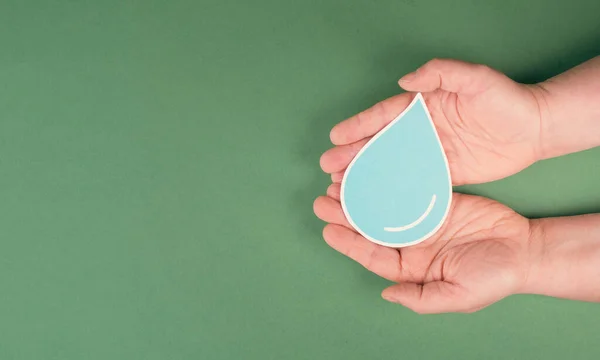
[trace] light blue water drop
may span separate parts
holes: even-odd
[[[415,244],[425,240],[435,233],[442,225],[448,213],[452,196],[452,189],[447,160],[431,118],[421,94],[418,94],[410,105],[394,120],[368,142],[353,160],[346,171],[342,183],[342,204],[345,215],[354,228],[371,241],[391,247],[401,247]]]

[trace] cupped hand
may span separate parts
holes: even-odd
[[[489,182],[511,175],[527,167],[539,159],[541,114],[544,103],[538,87],[516,83],[504,75],[488,67],[452,60],[434,59],[414,72],[403,77],[399,82],[400,86],[409,92],[392,97],[340,123],[333,128],[330,135],[331,140],[336,147],[325,152],[321,158],[321,166],[325,172],[331,173],[333,182],[340,182],[344,171],[352,159],[367,141],[405,109],[414,97],[414,92],[422,92],[447,156],[454,185]]]
[[[347,221],[339,202],[340,184],[333,183],[327,190],[327,196],[318,197],[314,204],[314,211],[319,218],[329,223],[324,229],[323,235],[327,243],[336,250],[356,261],[375,274],[397,283],[383,291],[382,296],[387,300],[401,304],[419,313],[468,312],[476,311],[509,295],[520,292],[527,280],[530,262],[529,255],[530,224],[528,220],[501,204],[485,198],[455,193],[449,215],[441,229],[429,239],[415,246],[398,249],[389,248],[370,242],[355,231]]]

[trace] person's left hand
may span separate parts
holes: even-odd
[[[562,151],[542,142],[542,130],[550,126],[542,120],[542,114],[549,113],[544,87],[516,83],[505,75],[486,66],[446,59],[433,59],[414,72],[400,79],[399,84],[406,92],[390,97],[334,126],[330,133],[330,138],[335,147],[325,152],[320,159],[321,168],[332,176],[332,182],[340,182],[347,167],[360,150],[370,139],[398,116],[413,100],[416,92],[421,92],[447,158],[453,185],[475,184],[497,180],[517,173],[545,156],[544,149],[554,153]]]
[[[314,204],[315,215],[329,223],[323,230],[323,235],[327,243],[336,250],[355,260],[369,270],[398,284],[384,290],[382,295],[386,300],[402,304],[418,313],[471,312],[476,311],[520,290],[527,279],[530,264],[529,253],[530,224],[528,220],[500,203],[485,198],[454,193],[449,214],[442,228],[432,237],[417,245],[399,249],[390,248],[372,243],[356,232],[346,220],[339,200],[340,184],[334,183],[327,190],[328,195],[317,198]]]

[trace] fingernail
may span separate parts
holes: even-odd
[[[399,82],[406,83],[410,82],[414,80],[416,76],[416,71],[414,72],[410,72],[412,73],[407,74],[400,79]]]

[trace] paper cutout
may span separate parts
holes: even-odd
[[[341,198],[343,210],[350,224],[367,239],[379,244],[392,247],[402,247],[416,244],[425,240],[438,231],[445,219],[449,210],[452,196],[452,186],[447,160],[434,125],[422,95],[419,93],[408,107],[395,119],[377,134],[363,147],[350,164],[344,175],[341,186]]]

